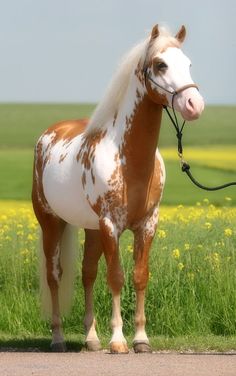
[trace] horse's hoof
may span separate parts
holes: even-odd
[[[66,350],[66,344],[64,342],[61,342],[57,343],[52,343],[51,346],[51,351],[54,352],[66,352],[67,348]]]
[[[110,345],[110,350],[111,354],[125,354],[129,353],[129,350],[127,344],[122,342],[111,342]]]
[[[149,343],[145,342],[134,342],[133,344],[133,348],[135,353],[151,353],[152,351],[151,347],[150,347]]]
[[[89,351],[97,351],[101,350],[102,346],[101,348],[101,344],[100,341],[96,340],[89,340],[91,341],[87,341],[85,342],[86,348]]]

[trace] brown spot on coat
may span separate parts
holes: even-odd
[[[98,145],[105,136],[107,132],[107,130],[104,131],[100,130],[93,134],[85,137],[83,141],[79,152],[77,155],[77,161],[81,161],[81,163],[84,167],[85,169],[90,170],[91,166],[91,161],[94,161],[95,155],[96,146]]]
[[[69,153],[64,153],[66,154],[61,154],[60,156],[59,163],[62,163],[68,154]]]

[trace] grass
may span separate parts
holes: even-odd
[[[1,120],[0,133],[0,148],[33,148],[37,140],[43,131],[53,124],[63,120],[83,118],[89,116],[94,108],[94,105],[90,104],[85,104],[81,105],[77,104],[65,104],[67,105],[57,104],[0,104],[0,116]]]
[[[1,175],[0,194],[0,198],[9,200],[13,199],[18,200],[30,200],[31,194],[32,185],[33,167],[33,149],[11,149],[10,151],[7,149],[0,149],[0,169]]]
[[[194,207],[162,207],[159,228],[152,249],[150,261],[150,270],[146,304],[147,322],[147,330],[154,348],[160,350],[164,349],[199,350],[204,349],[227,350],[236,348],[236,287],[235,256],[236,234],[233,224],[236,218],[236,208],[217,208],[206,200]],[[35,336],[35,346],[41,349],[48,345],[49,325],[40,318],[40,309],[38,289],[37,247],[38,239],[37,225],[29,203],[4,202],[0,206],[0,299],[1,303],[0,320],[0,346],[7,348],[10,343],[14,346],[32,345]],[[124,330],[127,337],[132,341],[135,300],[132,279],[132,234],[126,230],[121,239],[121,259],[125,274],[126,283],[122,295],[122,312],[124,323]],[[81,262],[83,254],[83,234],[80,230],[78,241],[77,282],[73,308],[69,317],[63,319],[66,337],[72,342],[71,350],[83,343],[83,324],[84,304],[81,280]],[[106,269],[104,260],[101,260],[95,291],[95,302],[98,330],[106,348],[110,336],[111,298],[106,283]]]

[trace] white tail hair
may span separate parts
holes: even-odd
[[[62,237],[60,244],[60,262],[63,272],[61,280],[59,284],[59,303],[60,311],[61,315],[67,315],[70,311],[71,306],[73,298],[75,277],[76,253],[76,228],[72,226],[67,224]],[[46,258],[43,249],[42,234],[41,232],[40,241],[40,292],[42,303],[42,314],[45,319],[50,318],[52,314],[52,306],[50,290],[47,281]]]

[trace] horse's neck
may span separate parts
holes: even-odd
[[[154,159],[159,136],[162,113],[162,106],[155,103],[150,100],[137,77],[134,77],[131,82],[126,94],[126,98],[124,98],[123,106],[121,106],[117,119],[119,130],[122,134],[121,140],[122,146],[122,152],[125,158],[129,160],[132,169],[136,167],[142,172],[142,169],[146,170],[153,167]]]

